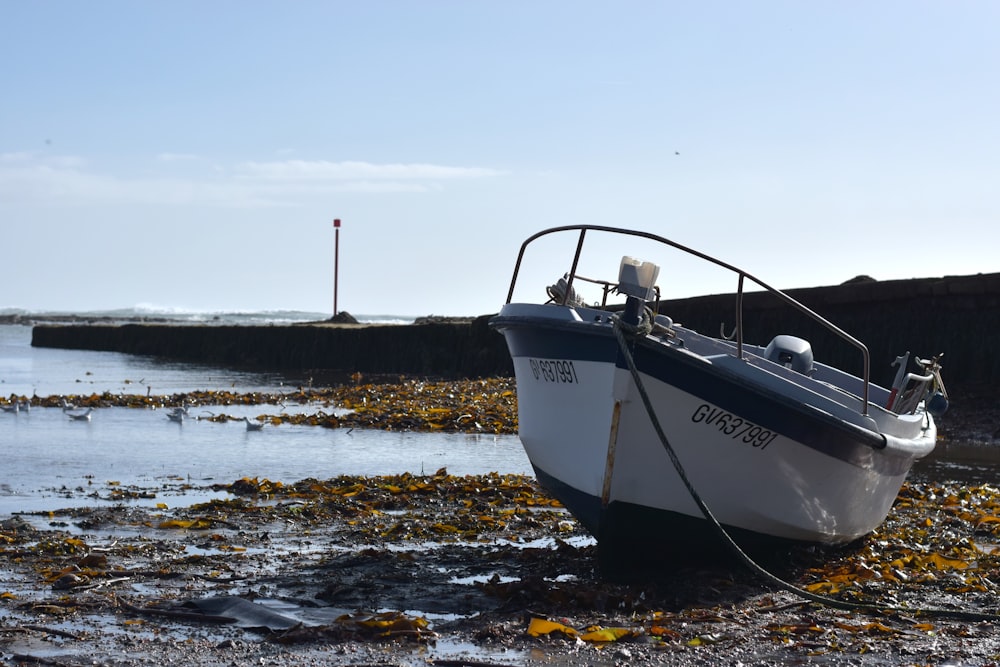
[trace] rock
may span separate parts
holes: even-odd
[[[328,321],[333,323],[346,324],[358,324],[358,320],[346,311],[341,311],[330,318]]]

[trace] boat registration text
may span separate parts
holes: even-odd
[[[568,360],[539,359],[531,358],[529,362],[534,378],[538,381],[549,383],[579,383],[573,362]]]
[[[763,451],[776,438],[777,433],[762,427],[718,408],[705,404],[701,404],[693,412],[691,418],[693,422],[716,427],[719,431],[735,440],[739,440]]]

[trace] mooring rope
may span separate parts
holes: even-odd
[[[837,609],[872,614],[897,613],[964,620],[991,621],[1000,621],[1000,615],[991,613],[933,608],[908,608],[872,603],[842,601],[810,592],[780,578],[757,563],[740,547],[716,518],[688,478],[685,470],[661,426],[651,401],[646,391],[625,338],[626,331],[634,335],[645,335],[649,330],[649,319],[645,311],[638,326],[623,322],[617,315],[612,321],[615,335],[638,392],[661,444],[668,455],[678,475],[701,512],[728,548],[755,574],[766,582],[809,601]]]

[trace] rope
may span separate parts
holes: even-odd
[[[991,621],[1000,621],[1000,615],[981,612],[927,608],[911,609],[873,603],[863,603],[843,601],[812,593],[784,580],[765,569],[750,557],[733,539],[716,518],[689,480],[681,463],[660,424],[651,401],[646,391],[625,338],[625,332],[636,333],[641,332],[648,321],[646,312],[638,325],[631,325],[624,322],[616,315],[613,321],[615,335],[643,404],[661,444],[668,455],[678,475],[701,512],[730,551],[755,574],[764,581],[806,600],[832,608],[869,614],[898,613],[964,620]]]

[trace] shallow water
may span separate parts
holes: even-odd
[[[193,419],[179,425],[168,420],[164,411],[123,408],[97,409],[89,422],[72,422],[61,410],[36,408],[16,415],[0,413],[0,518],[16,511],[36,511],[91,502],[88,492],[106,496],[110,484],[162,489],[157,499],[136,502],[163,502],[163,496],[187,485],[226,484],[244,477],[259,477],[287,483],[311,477],[324,479],[343,474],[366,475],[433,472],[443,467],[458,475],[492,472],[531,474],[531,468],[516,436],[392,432],[366,429],[330,429],[286,424],[249,433],[241,422],[218,423]],[[0,395],[11,396],[88,395],[93,393],[172,394],[195,390],[290,392],[302,382],[292,376],[193,365],[119,353],[32,347],[30,326],[0,325]],[[1000,448],[950,443],[916,466],[914,473],[924,479],[982,483],[1000,480]],[[315,405],[193,407],[192,417],[208,416],[213,412],[254,417],[262,414],[316,412]],[[185,490],[186,503],[201,500]]]
[[[311,477],[326,479],[342,474],[361,475],[433,472],[443,467],[458,475],[497,472],[530,474],[530,466],[516,436],[392,432],[363,429],[332,429],[284,424],[249,433],[242,422],[219,423],[196,419],[220,412],[237,417],[282,413],[315,413],[317,406],[283,405],[192,407],[191,418],[180,425],[167,419],[165,410],[110,408],[96,410],[89,421],[73,421],[57,408],[35,408],[15,414],[0,414],[0,517],[19,511],[36,511],[94,502],[87,494],[108,495],[109,484],[162,489],[158,498],[133,502],[164,502],[163,496],[186,485],[228,484],[243,477],[258,477],[288,483]],[[294,379],[276,374],[253,373],[167,362],[152,358],[104,352],[34,348],[30,346],[30,326],[0,326],[0,392],[7,396],[88,395],[92,393],[171,394],[195,390],[211,390],[284,392],[298,386]],[[199,500],[186,491],[184,504]]]
[[[113,393],[166,395],[199,389],[252,391],[288,389],[288,383],[296,383],[299,379],[272,373],[255,373],[161,360],[154,357],[84,350],[71,350],[52,348],[36,348],[31,346],[31,326],[0,325],[0,395],[11,396],[87,395],[109,391]]]
[[[127,501],[145,505],[187,506],[222,493],[187,488],[229,483],[242,477],[259,477],[287,483],[310,477],[325,479],[342,474],[365,475],[432,472],[444,466],[453,474],[475,474],[493,471],[530,474],[530,467],[516,436],[410,433],[284,425],[249,433],[241,422],[221,423],[192,419],[182,424],[170,422],[162,410],[111,408],[96,410],[90,422],[73,422],[60,410],[35,408],[28,412],[0,415],[0,521],[15,512],[51,510],[109,502],[111,491],[130,486],[155,490],[155,496]],[[0,325],[0,394],[18,396],[103,393],[170,394],[196,390],[213,390],[281,392],[298,386],[297,378],[167,362],[152,358],[100,352],[31,348],[29,327]],[[463,656],[479,663],[575,664],[579,655],[561,650],[561,645],[541,645],[536,652],[507,651],[465,643],[446,636],[433,648],[402,649],[395,657],[417,664],[437,656],[450,659]],[[995,481],[1000,471],[1000,451],[987,446],[948,445],[914,471],[924,479],[965,480],[975,483]],[[193,418],[220,410],[235,416],[285,412],[316,412],[315,406],[192,407]],[[274,602],[275,610],[318,623],[327,620],[320,610]],[[41,656],[63,654],[61,646],[29,645],[23,652]],[[755,664],[784,663],[783,655],[769,653],[758,655]],[[269,542],[268,550],[302,549],[300,542]],[[94,629],[71,619],[58,627],[71,632]],[[111,636],[121,624],[109,618],[104,636]],[[819,656],[816,664],[843,664],[843,660]],[[175,637],[180,641],[190,637],[191,629],[180,628]],[[607,664],[626,662],[609,650]],[[141,594],[143,584],[134,582],[129,590]],[[155,635],[172,632],[164,626],[156,625]],[[586,657],[596,665],[599,659],[591,652]],[[116,534],[132,529],[118,524]],[[890,664],[875,658],[867,664]]]
[[[993,444],[979,443],[948,442],[938,444],[933,453],[924,460],[918,461],[911,472],[911,478],[932,481],[955,481],[972,485],[993,484],[1000,482],[1000,448]]]

